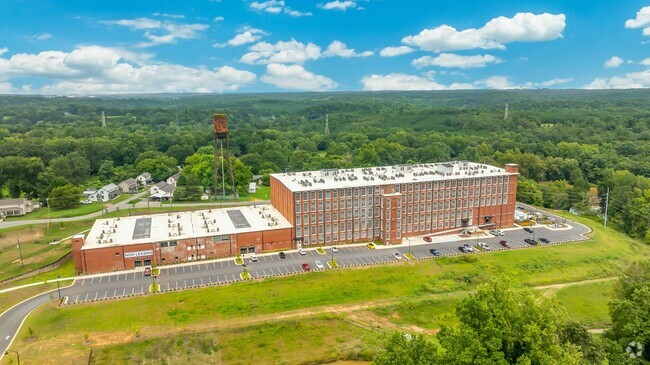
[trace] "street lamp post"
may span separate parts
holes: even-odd
[[[331,250],[332,260],[331,258],[332,267],[336,266],[335,265],[334,256],[334,252],[335,251]]]
[[[12,352],[16,354],[18,365],[20,365],[20,360],[18,351],[10,350],[6,350],[5,355],[9,355],[9,352]]]
[[[408,245],[408,250],[410,256],[411,254],[411,248],[410,237],[407,237]]]
[[[60,275],[57,275],[57,287],[59,300],[61,299],[60,284]]]

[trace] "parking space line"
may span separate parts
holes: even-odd
[[[256,277],[260,277],[260,275],[256,272],[258,271],[254,271],[254,273]]]
[[[168,281],[167,290],[170,290],[170,284]]]
[[[88,299],[89,293],[87,293],[85,298],[84,301],[87,301]]]
[[[184,288],[187,287],[187,283],[185,279],[184,282],[183,288],[184,286]]]
[[[264,276],[267,276],[267,274],[265,270],[263,269]]]
[[[223,261],[219,262],[221,266],[222,269],[223,267]]]
[[[144,286],[141,286],[141,289],[140,294],[144,293]]]
[[[232,273],[233,277],[233,281],[237,280],[236,279],[235,275],[233,274]]]
[[[123,288],[123,292],[121,296],[125,296],[126,290],[126,288]]]
[[[91,278],[90,284],[94,284],[93,283],[94,278]]]
[[[286,266],[284,267],[285,269],[287,274],[290,273]]]
[[[203,280],[203,278],[200,278],[201,284],[202,285],[204,285]]]
[[[74,301],[75,302],[77,302],[79,297],[79,295],[78,293]]]
[[[136,287],[132,287],[132,296],[134,294],[135,288]]]
[[[193,272],[193,269],[194,265],[190,265],[189,268],[190,266],[190,271]],[[200,271],[200,266],[199,269]]]
[[[195,281],[196,280],[192,279],[192,286],[193,286],[197,285],[195,283]]]
[[[83,279],[81,285],[79,286],[83,286],[85,282],[85,279]]]
[[[95,300],[97,300],[98,294],[98,293],[97,291],[94,299]]]
[[[114,292],[113,297],[116,297],[117,289],[115,289]]]

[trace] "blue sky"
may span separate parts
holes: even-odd
[[[650,88],[650,1],[537,1],[329,0],[262,0],[110,1],[0,0],[0,93],[91,94],[172,92],[265,92],[284,91],[413,90],[539,88]]]

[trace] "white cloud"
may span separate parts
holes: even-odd
[[[435,57],[429,56],[423,56],[412,61],[413,65],[418,68],[422,67],[433,66],[451,68],[455,67],[464,69],[484,67],[488,64],[501,62],[502,61],[498,58],[488,54],[482,55],[464,56],[447,53],[442,53]]]
[[[323,3],[318,4],[318,7],[325,10],[336,10],[345,11],[350,8],[354,8],[358,5],[356,1],[346,0],[342,1],[338,0],[334,0],[323,4]]]
[[[193,24],[179,23],[165,20],[163,21],[147,18],[136,18],[134,19],[128,19],[101,21],[100,23],[108,25],[117,25],[127,27],[133,30],[145,30],[144,35],[149,41],[138,44],[139,47],[147,47],[165,44],[176,44],[179,39],[194,39],[200,37],[200,32],[210,28],[205,24]]]
[[[37,34],[33,35],[25,36],[25,39],[30,42],[35,42],[47,40],[53,38],[53,35],[49,33],[43,33],[41,34]]]
[[[605,61],[604,66],[606,68],[616,68],[618,67],[625,62],[623,59],[617,56],[613,56],[613,57]]]
[[[230,46],[239,46],[245,44],[254,42],[262,38],[262,36],[268,34],[260,29],[248,27],[243,27],[236,36],[224,43],[216,43],[212,46],[219,48]]]
[[[589,89],[623,89],[650,88],[650,69],[638,72],[628,73],[622,76],[616,76],[609,78],[598,78],[583,88]]]
[[[366,57],[371,56],[375,53],[371,51],[366,51],[358,53],[353,49],[348,48],[346,44],[337,40],[336,40],[331,43],[323,53],[324,56],[328,57],[332,57],[336,56],[344,58],[357,57]]]
[[[392,57],[407,54],[413,52],[414,50],[413,48],[406,46],[399,46],[395,47],[386,47],[384,48],[379,52],[380,56],[385,57]]]
[[[370,91],[395,90],[445,90],[447,87],[432,80],[424,78],[419,76],[395,73],[384,75],[371,75],[363,78],[361,82],[363,85],[363,90]]]
[[[300,65],[268,64],[266,73],[261,77],[261,81],[274,85],[280,88],[287,89],[318,91],[336,88],[338,85],[335,81],[327,77],[321,75],[317,75],[306,70]]]
[[[322,57],[321,48],[313,43],[304,44],[293,39],[289,41],[285,42],[280,41],[275,44],[271,44],[266,42],[261,42],[254,45],[249,48],[250,52],[246,53],[240,58],[240,62],[248,64],[294,63],[301,64],[309,60],[315,60]]]
[[[227,90],[234,90],[254,82],[256,78],[255,74],[247,71],[241,71],[228,66],[212,69],[201,67],[194,68],[175,64],[148,62],[140,66],[132,60],[147,60],[149,56],[145,54],[136,54],[117,48],[109,48],[98,46],[83,46],[75,49],[71,52],[55,51],[46,51],[35,54],[16,54],[9,58],[0,58],[0,80],[24,77],[38,78],[46,80],[46,84],[39,89],[31,91],[49,94],[65,94],[70,93],[87,94],[142,93],[178,92],[221,92]]]
[[[520,88],[520,85],[516,85],[511,83],[510,79],[508,77],[500,76],[493,76],[478,82],[476,84],[492,89],[509,89]]]
[[[219,22],[224,21],[224,17],[220,16],[218,16],[214,18],[213,21],[214,22]]]
[[[0,48],[0,56],[8,52],[10,50],[6,47],[2,47],[4,48]]]
[[[642,65],[646,66],[650,66],[650,58],[646,58],[642,60],[639,63]],[[0,51],[1,53],[1,49]]]
[[[183,15],[178,14],[162,13],[156,12],[151,15],[158,16],[160,16],[175,19],[183,19],[186,17]]]
[[[625,27],[634,29],[639,28],[643,28],[643,36],[650,36],[650,6],[647,6],[640,9],[636,14],[635,19],[628,19],[625,23]]]
[[[534,83],[533,86],[535,86],[548,87],[567,83],[573,80],[572,78],[557,78],[553,79],[538,83]]]
[[[305,16],[310,16],[313,14],[309,12],[302,12],[292,9],[285,5],[285,0],[267,0],[262,2],[255,1],[250,4],[250,8],[256,11],[261,12],[265,12],[273,14],[279,14],[283,12],[288,15],[296,17]]]
[[[454,50],[483,49],[505,49],[505,44],[513,42],[534,42],[554,40],[563,37],[562,32],[564,31],[566,18],[564,14],[547,14],[518,13],[511,18],[501,16],[490,20],[481,28],[471,28],[459,31],[448,25],[442,25],[435,28],[422,30],[419,34],[402,38],[402,43],[414,47],[418,47],[422,50],[438,52]]]

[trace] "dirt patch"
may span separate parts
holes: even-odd
[[[12,231],[0,233],[0,249],[13,245],[17,244],[19,238],[21,243],[25,243],[37,240],[43,238],[44,234],[41,229],[20,229],[22,230]]]
[[[606,282],[618,279],[618,277],[605,277],[607,278],[593,279],[573,282],[556,284],[551,285],[534,287],[534,289],[540,290],[544,291],[543,296],[548,297],[555,293],[558,290],[566,287],[580,285],[595,283],[602,282]]]

